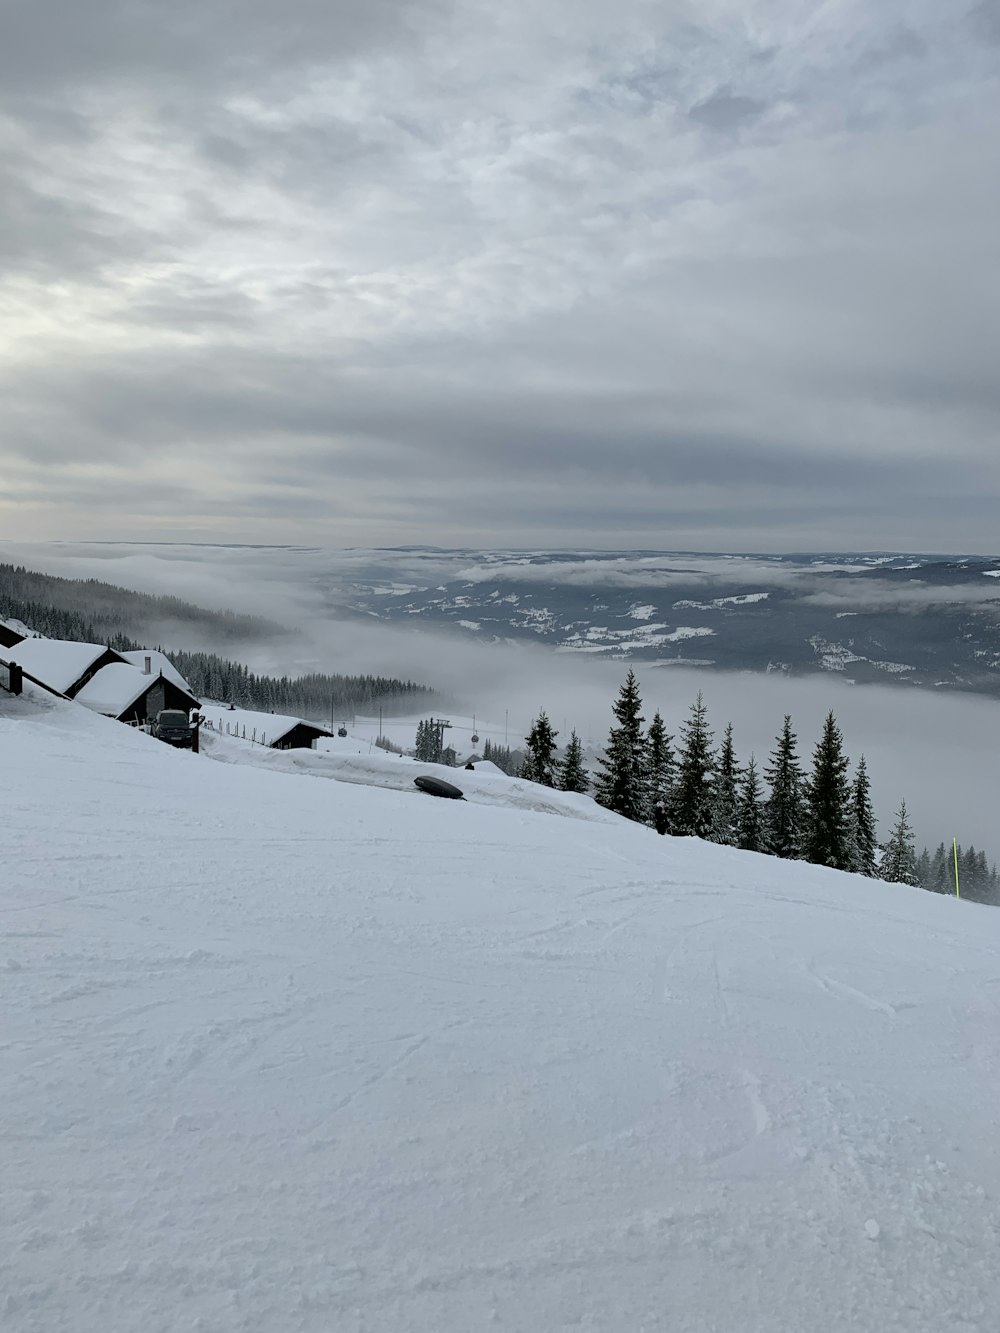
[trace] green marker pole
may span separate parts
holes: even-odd
[[[953,848],[955,875],[956,893],[956,898],[960,898],[959,877],[959,869],[957,847],[957,839],[953,839]]]

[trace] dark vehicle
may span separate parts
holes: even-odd
[[[185,711],[175,710],[160,710],[151,728],[151,735],[169,744],[184,748],[192,748],[193,744],[194,729]]]

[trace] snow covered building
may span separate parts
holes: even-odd
[[[317,739],[333,737],[331,731],[297,717],[240,709],[231,709],[220,705],[202,704],[201,711],[209,727],[220,734],[233,736],[277,749],[313,748]]]
[[[156,650],[119,652],[102,645],[35,637],[20,637],[10,646],[4,646],[5,659],[20,666],[26,677],[53,693],[75,701],[97,712],[124,722],[143,723],[153,718],[161,709],[176,708],[188,712],[199,707],[199,702],[182,676],[164,654]]]
[[[190,685],[166,654],[161,651],[152,649],[122,650],[119,655],[125,660],[147,674],[154,671],[182,690],[191,693]]]
[[[141,724],[153,719],[162,709],[177,709],[189,713],[201,706],[178,673],[174,672],[181,684],[159,671],[155,674],[129,662],[114,662],[101,667],[76,694],[75,701],[96,712],[123,722]]]
[[[23,639],[6,649],[7,660],[17,662],[27,677],[54,693],[73,699],[100,670],[113,663],[122,664],[124,660],[120,654],[104,645],[32,637]]]
[[[28,636],[19,622],[0,619],[0,647],[11,648]]]

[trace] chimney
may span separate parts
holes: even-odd
[[[143,674],[150,675],[151,673],[151,656],[147,654],[144,658],[144,663]]]

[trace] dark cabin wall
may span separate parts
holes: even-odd
[[[2,624],[0,624],[0,646],[8,648],[13,647],[26,637]]]
[[[149,687],[126,711],[119,715],[118,720],[122,722],[144,724],[155,719],[156,713],[164,709],[179,709],[187,713],[200,706],[199,701],[164,677],[151,677]]]
[[[299,723],[288,732],[276,743],[269,748],[283,749],[302,748],[311,748],[314,741],[321,736],[327,737],[332,733],[306,723]]]

